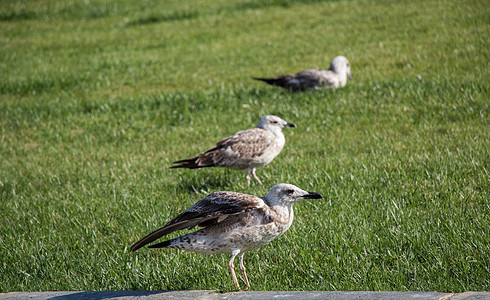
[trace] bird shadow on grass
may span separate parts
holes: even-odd
[[[151,295],[162,294],[172,291],[96,291],[85,291],[81,292],[75,292],[68,294],[56,296],[49,299],[64,300],[88,299],[98,300],[125,297],[146,297]]]
[[[211,192],[219,190],[228,189],[237,184],[233,180],[237,178],[230,178],[227,174],[223,174],[223,176],[214,174],[212,175],[206,174],[202,174],[202,176],[194,176],[189,178],[184,176],[180,176],[180,181],[177,185],[179,190],[188,192],[192,193],[203,194],[201,193],[207,194]]]

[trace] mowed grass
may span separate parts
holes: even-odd
[[[324,199],[297,203],[293,225],[285,235],[244,257],[253,290],[409,290],[459,292],[469,290],[490,290],[490,153],[489,48],[490,9],[486,1],[160,1],[9,1],[0,2],[0,249],[0,292],[51,290],[165,290],[194,289],[235,290],[227,269],[228,255],[208,256],[173,250],[141,250],[131,254],[129,246],[212,191],[228,190],[264,196],[274,184],[285,182],[323,194]],[[285,129],[286,147],[271,164],[257,172],[265,184],[248,186],[242,172],[219,169],[169,170],[172,160],[185,158],[212,147],[217,140],[254,125],[265,114],[275,114],[299,126]],[[326,68],[333,57],[342,54],[350,59],[355,81],[337,91],[315,91],[293,94],[250,80],[254,76],[266,76],[316,67]]]

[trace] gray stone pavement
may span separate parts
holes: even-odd
[[[129,300],[137,300],[174,299],[178,300],[191,299],[216,300],[221,299],[240,300],[251,299],[256,300],[261,299],[314,300],[318,299],[337,300],[356,300],[360,299],[375,300],[401,299],[432,300],[490,300],[490,292],[441,293],[435,292],[380,292],[358,291],[338,292],[340,291],[309,291],[305,292],[295,291],[288,292],[284,291],[250,291],[226,293],[218,293],[213,291],[203,290],[191,290],[187,291],[102,291],[98,292],[88,291],[77,292],[73,291],[45,292],[18,292],[0,293],[0,300],[11,299],[15,300],[34,299],[72,300],[81,299],[101,300],[106,299]]]

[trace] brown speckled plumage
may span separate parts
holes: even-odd
[[[285,142],[284,136],[282,132],[282,128],[287,127],[296,127],[296,125],[285,121],[278,117],[269,115],[263,117],[256,128],[240,131],[233,135],[218,142],[215,147],[200,154],[192,158],[176,161],[171,168],[184,168],[195,169],[207,167],[224,167],[232,169],[245,170],[248,183],[250,184],[250,174],[261,184],[260,180],[255,173],[256,168],[261,167],[269,163],[281,152]]]
[[[245,252],[259,248],[265,245],[288,230],[293,220],[293,205],[297,200],[312,198],[321,198],[321,194],[304,191],[293,185],[287,184],[278,184],[271,189],[265,198],[240,193],[223,191],[210,194],[170,221],[163,227],[151,233],[133,245],[130,250],[134,251],[154,241],[163,236],[178,230],[190,228],[197,226],[202,227],[200,230],[159,243],[150,246],[150,248],[172,248],[207,254],[215,254],[222,253],[233,254],[228,266],[234,282],[239,290],[240,288],[234,271],[233,260],[238,255],[240,259],[240,267],[245,283],[249,286],[243,263],[243,256]]]

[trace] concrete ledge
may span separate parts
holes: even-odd
[[[352,291],[345,292],[339,291],[308,291],[304,292],[298,291],[250,291],[226,293],[217,293],[213,291],[203,290],[191,290],[187,291],[102,291],[98,292],[86,291],[79,292],[73,291],[45,292],[12,292],[0,294],[0,300],[9,299],[19,300],[28,299],[39,299],[66,300],[87,299],[98,300],[107,299],[130,300],[179,299],[201,299],[206,300],[229,299],[233,300],[258,299],[292,299],[297,300],[302,299],[311,300],[315,299],[340,300],[346,300],[363,299],[372,300],[376,299],[385,300],[391,299],[444,300],[490,300],[490,292],[443,293],[433,292],[386,292]]]

